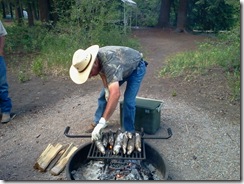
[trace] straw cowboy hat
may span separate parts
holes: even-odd
[[[93,65],[95,61],[99,48],[99,46],[98,45],[94,45],[92,46],[91,46],[85,50],[81,49],[79,49],[74,53],[72,61],[72,64],[69,71],[70,77],[74,83],[79,84],[85,83],[88,78],[91,71]]]

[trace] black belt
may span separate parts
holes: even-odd
[[[144,61],[146,68],[148,64],[148,62],[142,59],[143,63]]]

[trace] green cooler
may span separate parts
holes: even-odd
[[[135,130],[137,131],[141,131],[141,128],[143,128],[144,132],[148,134],[155,134],[158,129],[160,125],[161,119],[161,115],[162,101],[153,99],[138,97],[136,97],[136,105],[135,124]],[[122,126],[123,103],[123,101],[121,101],[120,104],[120,122]]]

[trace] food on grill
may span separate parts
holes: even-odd
[[[123,138],[122,145],[123,153],[126,154],[126,150],[128,142],[128,138],[129,140],[127,133],[127,131],[123,133]]]
[[[112,148],[114,144],[114,135],[111,129],[109,132],[109,136],[108,140],[109,144],[111,147]]]
[[[114,155],[118,155],[120,153],[126,155],[130,155],[135,151],[142,152],[142,146],[143,142],[142,141],[142,137],[140,133],[139,132],[133,133],[127,131],[123,132],[119,129],[115,132],[117,133],[113,132],[110,128],[109,132],[103,132],[102,134],[102,138],[94,142],[95,145],[99,151],[100,152],[104,155],[106,155],[106,153],[110,153]],[[129,137],[130,135],[131,139]]]
[[[97,140],[96,142],[95,140],[95,144],[99,151],[103,154],[105,154],[105,148],[102,143],[101,140]]]
[[[129,139],[132,139],[133,134],[130,132],[127,133]]]
[[[129,155],[134,151],[135,145],[135,136],[131,136],[133,137],[130,139],[129,139],[127,147],[127,155]]]
[[[120,133],[122,133],[121,129],[120,128],[116,131],[115,140],[117,138]]]
[[[105,148],[108,146],[108,134],[106,133],[104,133],[102,139],[102,143]]]
[[[117,155],[119,152],[122,145],[123,138],[123,134],[121,130],[118,130],[116,134],[117,135],[115,141],[113,149],[113,154]]]
[[[141,137],[139,133],[135,133],[135,147],[138,152],[141,152]]]

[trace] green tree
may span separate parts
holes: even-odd
[[[137,15],[137,24],[140,26],[149,26],[153,27],[157,25],[160,25],[162,22],[159,23],[159,18],[160,6],[161,0],[136,0],[138,8]]]
[[[158,23],[157,25],[160,27],[169,27],[170,25],[170,9],[172,1],[170,0],[161,0],[161,4],[159,16]]]
[[[190,7],[188,17],[188,28],[191,29],[210,30],[218,32],[220,30],[228,30],[232,28],[234,24],[235,20],[234,15],[234,9],[233,5],[226,3],[228,1],[222,0],[218,0],[214,1],[210,0],[191,0],[190,3]]]
[[[153,0],[149,1],[137,0],[138,9],[138,22],[137,20],[139,26],[148,26],[171,27],[175,27],[177,32],[185,31],[185,29],[190,30],[196,29],[201,30],[213,30],[211,31],[227,30],[231,29],[234,25],[236,21],[239,21],[237,17],[240,12],[240,2],[233,0],[217,0],[215,1],[209,0]],[[155,18],[158,17],[158,19]]]
[[[49,14],[50,16],[50,4],[49,0],[38,0],[39,6],[40,16],[40,20],[43,22],[48,22],[50,19]]]
[[[185,31],[187,16],[187,12],[188,0],[179,0],[178,14],[177,17],[177,24],[176,31],[179,32],[183,32]]]

